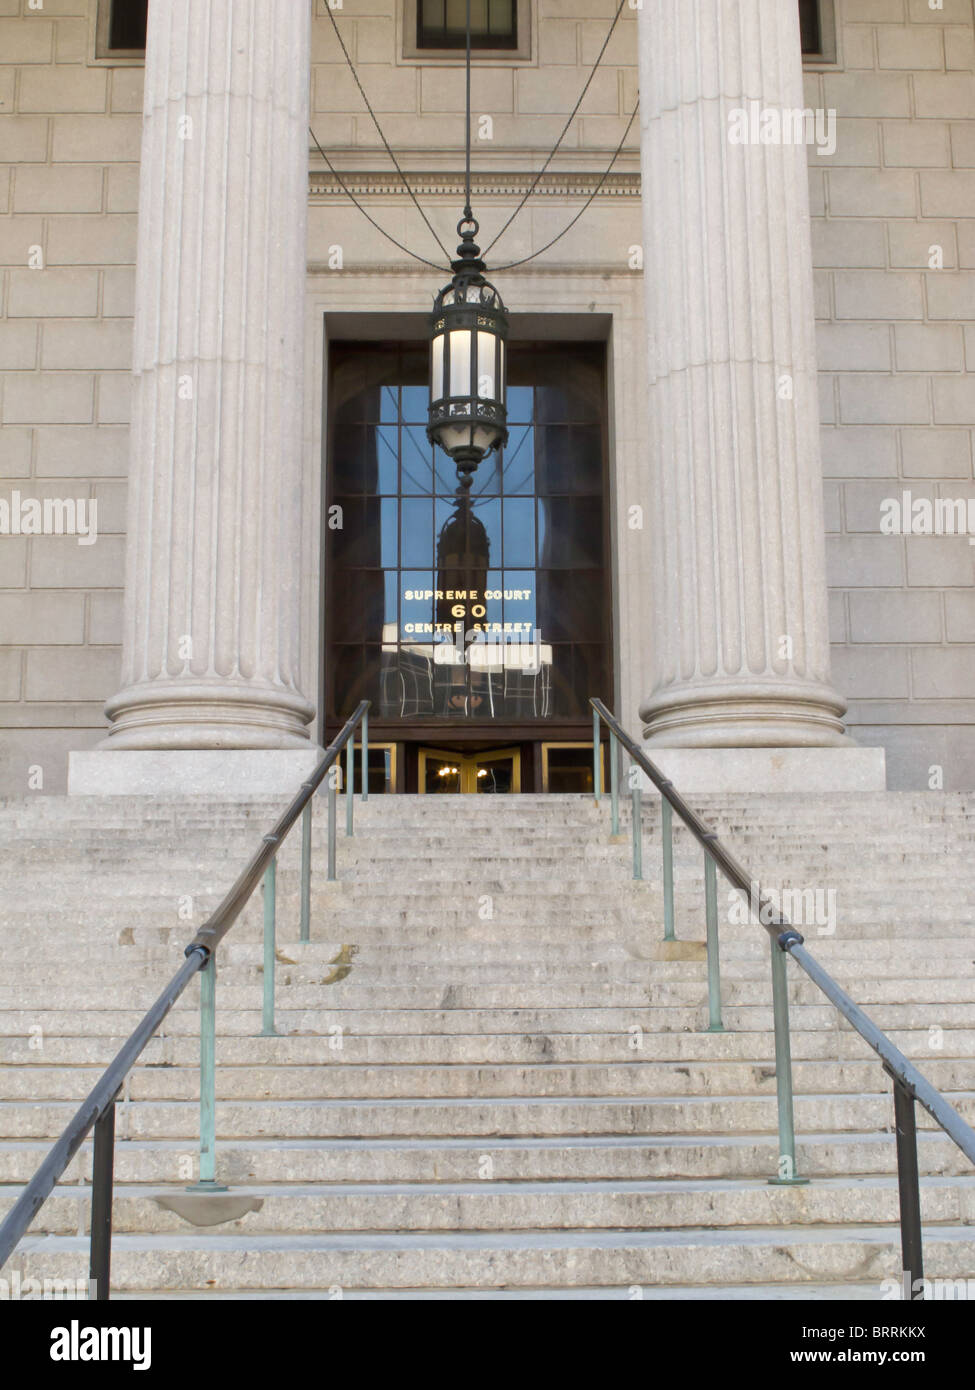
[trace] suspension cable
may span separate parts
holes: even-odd
[[[505,233],[531,196],[558,150],[584,99],[606,50],[622,11],[628,0],[620,0],[619,4],[606,37],[581,93],[553,148],[522,199],[499,231],[482,253],[485,258],[497,242]]]
[[[360,81],[340,32],[330,5],[326,5],[326,10],[348,66],[356,85],[370,115],[384,147],[401,179],[408,194],[447,261],[452,260],[450,255],[417,199],[399,163],[384,134]]]
[[[369,213],[356,198],[340,173],[326,154],[313,129],[309,126],[309,132],[315,145],[329,170],[338,182],[342,190],[355,206],[379,233],[405,254],[425,265],[440,271],[444,268],[438,263],[433,262],[411,251],[383,228]]]
[[[630,116],[622,138],[605,170],[583,206],[560,233],[544,246],[533,253],[516,261],[492,268],[496,271],[504,271],[524,264],[534,259],[549,249],[567,233],[584,214],[600,191],[623,148],[639,108],[638,101]]]

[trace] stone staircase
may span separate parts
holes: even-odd
[[[325,882],[325,803],[316,803],[311,945],[298,945],[298,834],[281,853],[278,876],[277,1037],[261,1037],[262,905],[256,897],[220,952],[218,975],[218,1177],[231,1188],[221,1208],[185,1199],[196,1177],[198,986],[196,981],[132,1074],[119,1106],[112,1286],[121,1297],[737,1298],[879,1298],[900,1264],[891,1092],[879,1062],[798,969],[789,965],[799,1164],[808,1186],[770,1186],[778,1152],[768,942],[762,927],[737,921],[719,880],[724,1033],[708,1033],[702,854],[683,827],[674,825],[678,942],[663,944],[659,809],[646,799],[643,883],[631,881],[626,813],[620,842],[609,841],[609,808],[580,797],[376,798],[357,810],[355,840],[339,835],[339,884]],[[181,960],[181,949],[253,852],[280,807],[272,801],[49,798],[0,803],[0,1212],[6,1212],[81,1098]],[[809,947],[971,1122],[975,1119],[975,796],[883,793],[840,796],[690,798],[764,885],[835,891],[836,934],[806,928]],[[927,1276],[975,1279],[975,1174],[954,1145],[919,1111]],[[81,1279],[87,1271],[89,1142],[3,1272],[41,1279]]]

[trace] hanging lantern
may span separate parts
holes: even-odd
[[[457,259],[452,262],[453,279],[436,298],[432,320],[430,400],[427,434],[431,443],[438,444],[456,463],[461,488],[470,489],[473,473],[484,456],[507,443],[505,388],[507,317],[499,292],[484,277],[485,267],[474,239],[479,228],[468,208],[456,231],[461,238]]]

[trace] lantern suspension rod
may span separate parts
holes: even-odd
[[[474,218],[471,207],[471,0],[466,0],[466,131],[465,202],[464,215],[467,220]]]

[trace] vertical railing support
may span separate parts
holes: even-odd
[[[663,871],[664,921],[664,941],[675,940],[674,894],[673,879],[673,844],[672,807],[665,796],[661,796],[661,824]]]
[[[262,1036],[276,1036],[274,1019],[275,1009],[275,942],[276,920],[276,859],[272,858],[265,871],[263,888],[264,908],[263,1001]]]
[[[598,712],[594,711],[593,716],[593,780],[594,798],[597,803],[601,802],[602,786],[602,775],[600,752],[600,718]]]
[[[346,836],[350,837],[354,835],[354,735],[350,735],[346,747],[346,784],[345,788],[346,810]]]
[[[361,798],[364,803],[368,800],[369,747],[368,742],[368,710],[363,715],[361,723]]]
[[[798,1175],[796,1155],[788,986],[785,943],[802,944],[803,937],[790,928],[776,939],[771,939],[771,959],[779,1149],[777,1176],[769,1180],[774,1185],[801,1185],[809,1181]]]
[[[204,968],[200,972],[200,999],[201,1019],[200,1042],[200,1118],[199,1181],[189,1189],[198,1192],[227,1191],[226,1187],[216,1184],[215,1143],[215,1005],[216,969],[215,955],[211,953]]]
[[[609,743],[610,777],[611,799],[611,835],[616,838],[619,834],[619,744],[615,734],[610,730]]]
[[[302,813],[300,891],[300,942],[307,943],[310,939],[310,895],[311,873],[312,817],[312,800],[308,801]]]
[[[924,1300],[924,1278],[915,1103],[914,1094],[885,1066],[893,1081],[903,1275],[903,1298],[908,1301]]]
[[[642,867],[642,792],[640,782],[640,769],[634,763],[629,771],[632,784],[631,801],[632,834],[633,840],[633,880],[642,880],[643,876]]]
[[[328,812],[328,835],[327,839],[328,853],[328,864],[327,875],[328,881],[336,881],[336,828],[337,808],[336,804],[337,796],[336,786],[340,773],[340,767],[337,763],[329,769],[327,776],[328,786],[327,796]]]
[[[108,1301],[110,1297],[110,1279],[113,1201],[116,1102],[114,1098],[96,1120],[94,1128],[92,1183],[89,1274],[89,1301]]]
[[[721,1001],[720,969],[716,869],[714,861],[705,850],[704,859],[705,901],[706,919],[709,1020],[708,1032],[725,1032],[722,1020]]]

